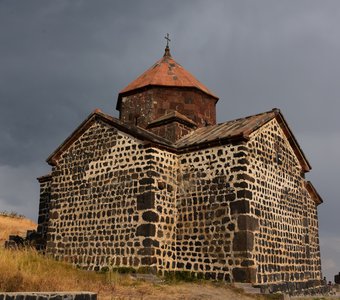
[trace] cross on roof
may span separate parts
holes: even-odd
[[[169,47],[169,43],[171,40],[169,37],[169,33],[166,33],[168,34],[164,37],[167,41],[166,47],[168,48]]]

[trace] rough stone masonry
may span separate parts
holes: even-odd
[[[52,168],[51,173],[38,179],[40,183],[39,231],[43,240],[38,246],[41,251],[84,268],[96,270],[109,267],[130,267],[160,274],[176,271],[188,271],[201,277],[235,282],[245,282],[279,291],[294,293],[314,293],[322,291],[317,209],[322,200],[313,185],[304,178],[311,167],[279,109],[239,119],[216,124],[216,96],[172,58],[167,46],[164,56],[150,68],[119,93],[117,105],[120,115],[119,120],[96,109],[47,159]]]

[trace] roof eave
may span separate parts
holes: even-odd
[[[222,146],[227,144],[234,143],[246,142],[250,140],[249,136],[244,134],[245,133],[240,133],[240,134],[223,138],[219,138],[207,142],[203,142],[196,144],[185,146],[184,146],[177,148],[178,153],[185,153],[209,148],[218,146]]]
[[[66,138],[46,160],[47,163],[52,166],[56,166],[57,165],[57,161],[59,157],[64,150],[68,148],[69,145],[73,143],[74,140],[84,132],[88,128],[91,123],[90,121],[94,118],[95,118],[96,112],[95,110]]]
[[[316,204],[317,205],[319,205],[323,203],[323,199],[322,198],[317,191],[313,185],[310,181],[305,181],[305,186],[308,192],[311,196]]]
[[[119,120],[103,113],[97,109],[89,115],[64,141],[47,159],[47,163],[53,166],[57,165],[57,162],[61,154],[82,134],[90,127],[93,121],[97,118],[113,126],[117,129],[123,132],[131,135],[137,138],[142,141],[151,141],[160,145],[164,145],[166,147],[171,147],[169,141],[154,134],[146,131],[141,128],[133,126],[133,127],[126,124],[121,124]]]
[[[274,113],[273,115],[256,126],[245,132],[245,134],[249,135],[267,123],[274,118],[276,118],[281,127],[285,134],[291,146],[299,161],[304,172],[309,172],[312,168],[306,157],[299,144],[295,138],[288,124],[283,116],[279,108],[274,108],[270,111]]]
[[[166,85],[148,84],[150,85],[146,85],[129,90],[127,90],[123,89],[123,90],[119,92],[117,101],[116,110],[120,111],[121,107],[121,102],[123,97],[131,95],[140,92],[148,90],[152,88],[168,88],[189,89],[198,91],[203,93],[207,95],[215,100],[215,104],[218,102],[219,98],[220,97],[218,97],[212,93],[210,93],[199,88],[194,86],[182,86],[170,85]]]
[[[47,182],[52,180],[52,174],[50,173],[45,175],[44,175],[37,178],[38,182],[41,183]]]
[[[147,128],[152,128],[161,126],[175,122],[181,123],[182,124],[190,128],[197,128],[197,124],[195,122],[188,118],[184,116],[171,115],[166,118],[164,118],[162,117],[151,122],[147,125]]]
[[[302,168],[304,172],[309,172],[312,168],[303,151],[292,132],[281,112],[279,111],[276,116],[277,119],[287,137],[289,142],[292,146],[293,150],[297,156],[300,162]]]

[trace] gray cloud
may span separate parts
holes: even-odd
[[[336,158],[339,147],[339,123],[337,114],[340,108],[339,95],[340,62],[338,55],[340,48],[340,3],[336,1],[290,0],[282,1],[258,0],[224,1],[220,0],[206,1],[146,1],[32,0],[28,1],[10,0],[0,0],[0,209],[15,209],[36,220],[38,188],[34,178],[48,172],[49,168],[43,161],[74,129],[94,108],[101,108],[104,112],[116,115],[115,108],[118,91],[162,56],[165,44],[162,36],[168,32],[172,35],[171,50],[173,57],[219,96],[218,111],[219,122],[268,110],[274,107],[280,107],[313,167],[312,172],[308,175],[326,202],[319,207],[321,241],[322,235],[335,241],[340,223],[337,213],[340,208],[336,186],[338,179],[339,162]],[[333,249],[325,250],[323,258],[336,266],[328,270],[327,277],[340,265],[339,257]]]

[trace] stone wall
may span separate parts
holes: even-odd
[[[47,236],[47,232],[50,216],[50,208],[51,188],[51,184],[52,176],[48,175],[38,178],[40,185],[40,198],[39,207],[38,222],[38,226],[37,231],[40,237],[37,241],[37,250],[44,250],[46,247]]]
[[[153,223],[154,221],[156,233],[151,242],[154,248],[155,262],[156,262],[157,270],[163,273],[166,270],[174,270],[176,267],[176,235],[177,213],[176,203],[177,189],[178,163],[177,156],[174,154],[154,148],[150,148],[148,151],[154,161],[152,179],[155,190],[155,197],[154,218],[151,217],[146,220]],[[145,242],[150,241],[146,237]]]
[[[173,143],[177,142],[179,139],[188,134],[195,129],[197,128],[195,126],[195,128],[187,126],[179,122],[174,121],[174,122],[158,125],[160,126],[153,126],[152,128],[148,128],[148,130],[159,136],[166,138],[169,141]]]
[[[61,155],[57,165],[52,169],[50,222],[47,238],[47,253],[54,255],[58,259],[63,259],[90,269],[99,269],[104,266],[132,266],[137,268],[143,265],[149,265],[151,252],[148,242],[144,240],[146,236],[155,236],[156,232],[153,220],[156,207],[155,189],[157,183],[151,178],[155,168],[155,157],[150,154],[150,149],[146,149],[141,143],[130,136],[124,134],[97,120],[66,152]]]
[[[252,134],[248,142],[197,150],[187,153],[177,154],[163,150],[121,132],[97,119],[60,157],[49,180],[41,180],[41,197],[39,225],[42,233],[47,231],[47,253],[80,266],[98,270],[106,266],[145,268],[152,272],[179,271],[189,271],[206,278],[252,283],[280,290],[289,289],[285,282],[292,282],[305,290],[317,286],[321,275],[316,204],[305,187],[305,181],[300,164],[276,120],[271,121]]]
[[[152,87],[154,88],[141,90],[125,96],[122,98],[120,110],[120,120],[126,124],[137,125],[144,128],[152,121],[160,117],[165,115],[171,111],[176,111],[184,115],[195,122],[199,128],[208,124],[216,124],[216,117],[215,104],[217,100],[198,90],[181,88],[172,88]]]
[[[299,162],[275,118],[253,134],[248,144],[247,157],[248,164],[247,173],[251,180],[246,187],[249,209],[248,215],[258,219],[259,225],[258,230],[254,232],[252,252],[257,274],[256,282],[260,284],[281,284],[285,282],[299,282],[306,283],[321,280],[321,271],[318,232],[317,205],[306,190],[304,177]],[[302,289],[305,284],[301,284]]]
[[[202,273],[204,277],[229,281],[234,280],[233,270],[243,263],[243,255],[237,251],[243,251],[243,241],[238,232],[237,216],[238,212],[237,198],[241,197],[243,177],[241,167],[236,167],[240,160],[240,156],[243,150],[244,145],[229,145],[187,153],[180,156],[179,187],[177,202],[178,215],[176,244],[177,248],[177,269],[191,271],[198,273]]]

